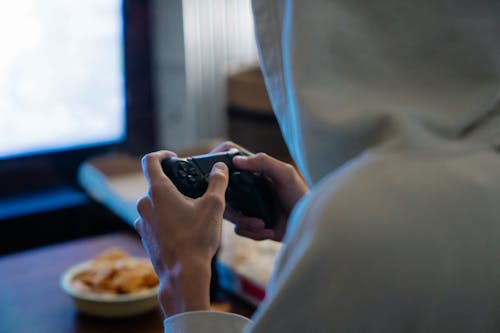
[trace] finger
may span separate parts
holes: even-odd
[[[140,216],[140,217],[145,218],[147,219],[151,217],[154,211],[153,205],[149,197],[150,196],[144,196],[138,200],[136,206],[138,212]]]
[[[258,218],[251,217],[245,216],[231,208],[226,205],[226,209],[224,213],[224,219],[228,220],[239,227],[249,230],[257,232],[265,229],[265,225],[264,221]]]
[[[225,141],[215,147],[211,152],[212,153],[217,153],[227,151],[233,148],[237,149],[250,155],[252,155],[252,153],[246,149],[241,146],[236,144],[233,142],[229,141]]]
[[[275,235],[274,231],[269,229],[265,229],[259,232],[256,232],[245,229],[238,226],[236,226],[235,229],[235,233],[243,237],[244,237],[256,240],[260,240],[273,239]]]
[[[172,200],[181,200],[185,199],[185,196],[181,194],[177,188],[164,172],[162,168],[161,163],[164,159],[177,156],[175,153],[168,151],[158,151],[160,152],[151,153],[144,156],[142,160],[143,169],[146,180],[148,181],[149,192],[151,199],[155,202],[158,200],[165,200],[165,198]]]
[[[209,198],[214,199],[223,205],[225,204],[225,193],[227,188],[228,182],[228,167],[224,164],[226,163],[218,162],[213,165],[213,166],[209,176],[209,182],[208,187],[206,193],[201,197],[207,199]]]
[[[134,225],[135,228],[137,232],[141,235],[143,235],[144,229],[146,224],[145,220],[150,220],[154,211],[154,209],[149,197],[145,196],[143,197],[137,201],[136,207],[139,214],[139,218],[135,220]]]
[[[237,156],[233,158],[233,163],[236,168],[247,171],[257,172],[269,177],[275,182],[279,184],[287,184],[297,171],[295,169],[292,165],[275,159],[264,153],[258,153],[258,154],[247,156]]]
[[[134,228],[138,234],[139,232],[140,236],[142,234],[141,232],[143,228],[143,222],[141,218],[137,218],[134,222]]]
[[[178,156],[174,152],[163,150],[165,151],[159,151],[147,154],[143,157],[141,162],[143,171],[148,183],[154,183],[159,181],[163,181],[168,178],[163,171],[161,165],[161,161],[168,158]]]

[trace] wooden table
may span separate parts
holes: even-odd
[[[0,257],[0,333],[28,333],[103,332],[139,332],[143,333],[156,332],[162,332],[162,316],[159,309],[144,315],[122,319],[105,319],[93,317],[79,313],[69,297],[61,289],[59,285],[59,279],[64,270],[75,263],[89,259],[112,246],[119,246],[133,255],[146,255],[136,233],[121,232],[45,247],[11,255]],[[250,306],[229,297],[231,307],[231,311],[245,315],[251,315],[253,310]]]

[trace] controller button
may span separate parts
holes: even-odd
[[[183,161],[179,161],[178,164],[179,169],[184,171],[186,172],[188,171],[190,167],[189,163]]]
[[[189,182],[193,184],[197,182],[195,177],[191,175],[188,175],[187,178]]]
[[[180,170],[179,169],[178,174],[181,178],[185,178],[187,175],[187,174],[184,170]]]

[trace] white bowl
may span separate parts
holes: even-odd
[[[153,310],[158,307],[157,293],[158,287],[151,288],[144,291],[127,294],[104,294],[87,292],[83,292],[74,288],[73,279],[78,273],[90,266],[91,260],[72,266],[65,271],[61,277],[60,282],[61,287],[73,300],[77,308],[82,312],[91,315],[102,317],[115,318],[131,316],[142,314]]]

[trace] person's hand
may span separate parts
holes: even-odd
[[[232,142],[227,141],[221,144],[212,150],[212,153],[221,152],[234,148],[247,153],[250,156],[236,156],[233,160],[233,164],[237,169],[259,173],[265,177],[269,182],[274,191],[275,199],[275,206],[274,229],[265,229],[265,225],[263,219],[245,216],[226,205],[224,217],[235,224],[235,232],[242,236],[257,240],[271,239],[281,241],[286,231],[287,223],[291,212],[296,204],[309,190],[305,182],[296,169],[291,165],[271,157],[264,153],[260,153],[254,154]]]
[[[172,182],[164,173],[160,164],[162,160],[176,155],[168,151],[161,151],[146,155],[142,160],[143,170],[149,186],[148,193],[138,201],[137,206],[140,216],[135,225],[160,280],[159,301],[166,316],[186,311],[203,310],[209,310],[209,292],[211,273],[211,262],[220,244],[222,219],[225,205],[224,195],[228,184],[228,169],[224,163],[216,163],[212,169],[209,179],[208,189],[204,195],[196,199],[189,198],[180,193]]]

